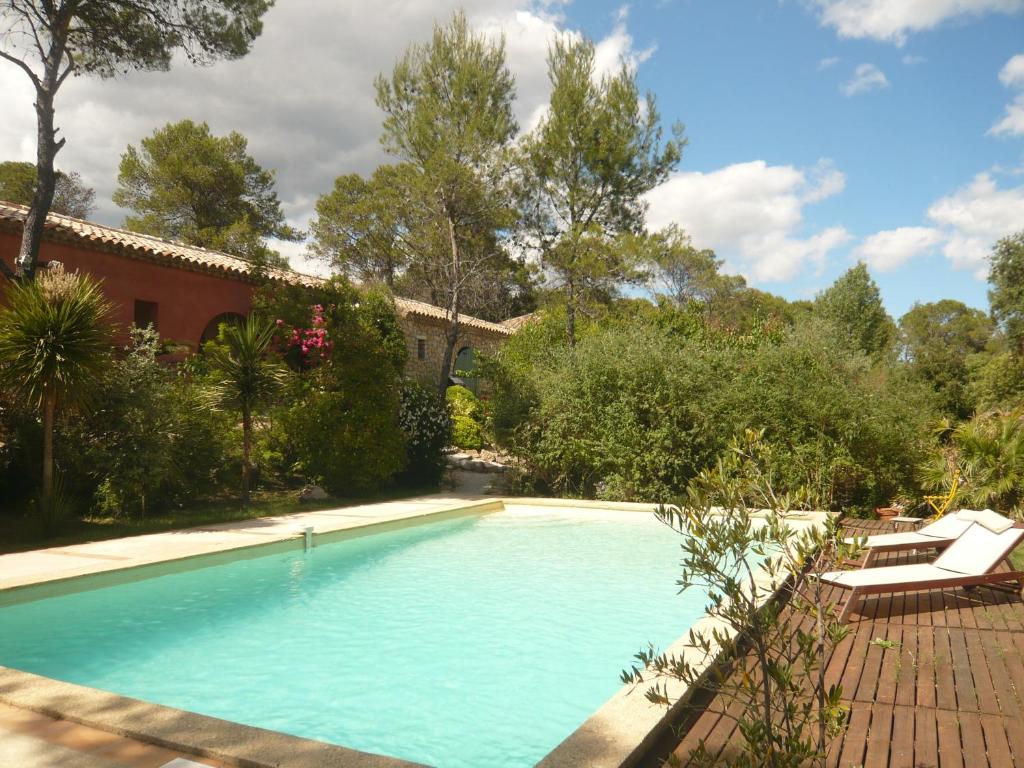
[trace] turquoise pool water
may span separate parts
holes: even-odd
[[[421,525],[392,532],[151,578],[136,582],[0,608],[0,664],[204,714],[445,768],[509,768],[534,765],[619,688],[618,673],[647,641],[663,645],[680,636],[704,611],[704,597],[696,593],[677,595],[678,539],[649,514],[509,508],[505,511]]]

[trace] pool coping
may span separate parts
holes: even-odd
[[[421,764],[207,716],[0,666],[0,702],[194,755],[216,759],[247,768],[334,768],[415,768]],[[626,768],[633,765],[668,727],[694,690],[676,681],[667,682],[667,693],[676,701],[670,708],[648,702],[639,687],[623,686],[539,762],[535,768]],[[53,594],[92,589],[178,570],[202,567],[201,562],[263,556],[276,547],[299,547],[303,535],[298,527],[289,534],[192,555],[152,559],[125,565],[97,563],[94,572],[32,580],[0,589],[0,606]],[[518,497],[454,498],[451,505],[315,532],[315,540],[322,542],[360,536],[462,515],[477,514],[510,506],[532,506],[651,513],[655,504]],[[671,654],[696,656],[694,664],[706,674],[720,661],[721,651],[708,655],[694,649],[688,640],[691,630],[710,638],[715,630],[733,636],[731,628],[705,614],[664,650]],[[800,521],[820,524],[828,513],[802,513]],[[299,524],[317,511],[286,516]],[[761,571],[758,588],[771,587],[769,576]]]

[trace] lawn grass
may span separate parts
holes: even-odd
[[[1014,569],[1020,571],[1024,571],[1024,546],[1021,546],[1012,552],[1009,559]]]
[[[334,498],[312,503],[299,503],[296,490],[276,491],[259,491],[254,494],[248,507],[243,507],[236,498],[213,499],[176,510],[171,510],[141,518],[124,518],[89,516],[67,520],[55,533],[44,535],[37,520],[25,513],[0,513],[0,554],[52,547],[68,546],[85,542],[103,540],[298,512],[337,508],[361,504],[412,497],[438,491],[438,488],[390,489],[371,496],[358,498]]]

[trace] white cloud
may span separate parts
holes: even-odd
[[[818,63],[818,70],[823,70],[828,69],[834,66],[840,62],[840,57],[833,56],[821,59]]]
[[[843,84],[840,89],[845,96],[849,97],[861,93],[888,87],[889,82],[883,71],[873,64],[863,63],[856,67],[850,80]]]
[[[1009,87],[1024,87],[1024,54],[1017,54],[1009,59],[999,73],[999,78],[1003,85]]]
[[[860,39],[866,38],[903,45],[909,34],[932,29],[949,20],[978,17],[988,13],[1017,13],[1024,10],[1024,0],[809,0],[811,6],[817,10],[821,24],[835,29],[840,37]]]
[[[1004,116],[989,129],[988,134],[999,136],[1005,135],[1012,136],[1019,136],[1024,135],[1024,92],[1007,105]],[[1024,89],[1024,54],[1017,54],[1008,60],[999,73],[999,79],[1006,87]]]
[[[1019,136],[1024,135],[1024,93],[1015,99],[1014,101],[1007,105],[1004,116],[989,129],[988,133],[992,135],[1000,135]]]
[[[943,251],[955,268],[970,270],[979,280],[987,278],[989,253],[997,240],[1021,229],[1024,222],[1024,186],[1001,189],[990,173],[980,173],[966,186],[932,204],[927,211],[928,218],[946,232],[946,241]]]
[[[646,196],[649,203],[648,224],[654,230],[673,223],[681,225],[701,247],[711,247],[726,260],[728,267],[755,280],[769,282],[789,280],[806,271],[820,272],[828,254],[850,238],[843,227],[833,227],[808,235],[802,234],[804,206],[838,193],[845,185],[845,177],[827,160],[809,169],[801,169],[791,166],[772,166],[761,160],[727,166],[712,172],[678,172]]]
[[[915,66],[926,62],[927,61],[926,57],[919,55],[906,54],[901,59],[902,63],[907,66]]]
[[[978,280],[987,280],[990,252],[996,241],[1021,229],[1024,224],[1024,186],[1001,188],[991,171],[978,174],[965,186],[935,201],[927,210],[928,226],[907,227],[879,232],[865,239],[854,252],[873,266],[883,271],[896,268],[913,258],[939,248],[955,269],[968,271]],[[1017,175],[1010,171],[1007,176]]]
[[[914,257],[925,253],[942,243],[943,237],[939,230],[927,227],[903,227],[892,230],[882,231],[867,238],[854,252],[857,257],[864,260],[869,266],[883,272],[895,269]]]
[[[647,60],[655,53],[656,49],[654,45],[640,51],[634,50],[632,37],[627,30],[626,23],[628,17],[629,7],[624,5],[617,10],[615,17],[615,24],[611,33],[598,42],[595,47],[595,73],[597,77],[614,74],[624,63],[630,70],[635,71],[641,63]]]
[[[187,117],[208,122],[216,134],[238,129],[249,138],[249,151],[265,167],[277,169],[278,191],[289,222],[305,230],[317,196],[330,189],[336,175],[353,172],[368,172],[387,159],[379,143],[382,115],[375,104],[373,81],[378,72],[388,72],[409,43],[428,40],[434,21],[444,23],[461,6],[478,29],[505,34],[509,67],[517,77],[518,98],[514,109],[522,128],[530,128],[549,96],[546,57],[550,43],[559,35],[580,35],[566,27],[559,0],[436,0],[429,2],[383,0],[373,3],[340,3],[335,0],[309,0],[303,3],[278,3],[266,14],[263,34],[245,58],[200,69],[179,61],[169,73],[135,73],[109,82],[85,77],[69,79],[57,97],[57,123],[68,142],[58,157],[58,167],[81,172],[85,182],[97,188],[98,221],[119,224],[124,214],[111,203],[120,153],[161,125]],[[0,60],[0,88],[6,109],[0,124],[0,159],[33,159],[35,151],[35,119],[28,79],[14,66]],[[624,17],[617,18],[608,37],[596,41],[603,66],[615,67],[620,57],[635,67],[653,52],[635,50]]]

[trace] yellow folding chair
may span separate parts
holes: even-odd
[[[934,511],[934,515],[929,519],[934,520],[940,519],[947,512],[955,497],[960,483],[960,472],[959,468],[955,468],[953,472],[952,481],[949,491],[943,495],[927,495],[923,498]]]

